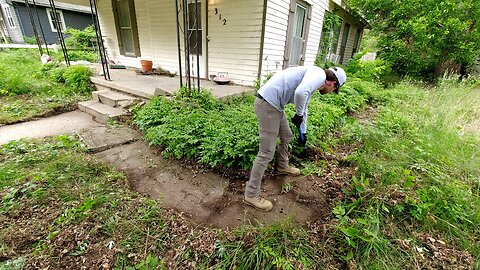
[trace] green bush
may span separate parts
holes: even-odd
[[[190,92],[182,88],[174,99],[168,100],[162,97],[153,98],[147,105],[135,110],[134,121],[145,134],[148,141],[152,144],[163,147],[163,154],[168,157],[180,158],[195,158],[200,162],[211,167],[222,166],[250,169],[258,150],[258,124],[253,108],[254,96],[248,96],[231,98],[225,101],[218,101],[206,90]],[[362,108],[369,99],[369,92],[361,87],[367,87],[358,82],[353,86],[344,85],[345,91],[338,95],[327,95],[323,96],[317,93],[313,96],[309,105],[308,131],[310,144],[316,144],[325,133],[333,128],[343,118],[346,113]],[[294,106],[286,106],[287,117],[292,117],[294,113]],[[363,92],[356,91],[361,88]]]
[[[98,58],[98,53],[95,51],[79,50],[75,50],[69,49],[68,52],[68,56],[70,61],[78,61],[82,60],[87,61],[93,63],[97,62]]]
[[[23,36],[24,42],[27,44],[33,45],[37,45],[37,41],[35,37],[33,37]]]
[[[360,60],[363,55],[365,55],[367,51],[364,51],[357,54],[352,58],[345,70],[349,76],[355,77],[367,81],[378,82],[382,82],[391,76],[392,69],[388,63],[381,59],[377,59],[369,61],[364,61]]]
[[[90,82],[90,77],[92,74],[92,70],[87,67],[79,65],[75,65],[71,66],[65,67],[60,67],[53,69],[49,72],[50,78],[56,82],[60,83],[64,83],[64,84],[77,90],[76,92],[83,93],[88,93],[92,91],[92,86]]]
[[[0,95],[14,95],[27,94],[33,91],[41,90],[45,88],[45,84],[40,81],[45,75],[45,69],[50,67],[43,67],[40,62],[38,53],[36,51],[22,50],[5,50],[0,53]]]
[[[67,28],[65,31],[65,35],[67,36],[65,39],[65,43],[67,46],[71,46],[79,48],[90,48],[94,47],[94,40],[96,40],[96,35],[94,29],[92,25],[88,26],[83,30],[80,30],[72,28]]]

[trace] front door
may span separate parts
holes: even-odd
[[[190,75],[197,77],[198,74],[200,78],[206,78],[206,43],[206,32],[204,26],[206,26],[206,3],[199,0],[198,2],[197,0],[198,6],[196,6],[195,1],[190,1],[188,5],[188,15],[189,22],[188,33],[189,43]],[[198,22],[198,33],[197,31],[197,20]],[[194,16],[198,13],[198,16]],[[195,18],[198,17],[198,20]]]

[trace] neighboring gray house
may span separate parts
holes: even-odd
[[[2,8],[3,25],[0,25],[3,29],[5,33],[13,43],[25,43],[23,36],[34,37],[34,32],[31,19],[32,17],[41,40],[45,39],[45,43],[50,44],[58,43],[58,35],[52,9],[51,8],[48,0],[35,0],[35,7],[32,0],[28,0],[31,13],[31,17],[24,0],[0,0],[0,4]],[[67,27],[79,29],[83,29],[87,26],[92,24],[92,17],[90,7],[54,1],[62,31],[64,31]],[[43,35],[41,32],[43,29]]]

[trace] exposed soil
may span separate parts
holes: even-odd
[[[285,219],[289,219],[296,223],[306,225],[313,242],[322,241],[326,247],[334,244],[327,234],[336,227],[330,211],[337,201],[344,199],[342,189],[347,188],[349,181],[356,169],[346,158],[362,146],[358,143],[347,145],[337,145],[329,154],[315,149],[309,149],[302,158],[317,161],[323,160],[324,165],[322,175],[315,175],[292,177],[277,174],[269,169],[265,175],[262,187],[262,194],[274,202],[274,209],[269,212],[261,212],[243,204],[242,200],[245,185],[249,172],[219,168],[215,171],[208,170],[191,160],[177,161],[163,158],[159,150],[146,145],[139,133],[123,127],[95,127],[79,133],[95,155],[126,173],[131,188],[162,202],[162,206],[167,209],[163,214],[174,218],[166,218],[167,226],[177,235],[187,235],[193,230],[189,223],[181,220],[189,219],[202,226],[194,227],[203,236],[181,244],[199,252],[211,253],[216,239],[215,232],[205,227],[232,228],[243,224],[266,225]],[[109,248],[109,238],[97,229],[99,222],[90,218],[80,224],[68,226],[60,231],[55,237],[45,240],[52,247],[50,255],[33,257],[26,255],[26,269],[112,269],[118,250]],[[33,254],[33,244],[45,239],[45,230],[60,214],[61,207],[55,207],[59,202],[51,201],[48,208],[25,208],[11,216],[0,216],[0,224],[9,219],[15,219],[16,229],[4,237],[5,244],[14,247],[10,253],[0,253],[0,262],[16,257],[21,254]],[[414,255],[415,269],[471,269],[475,259],[467,252],[456,249],[443,241],[425,234],[415,235],[416,241],[397,239],[392,243]],[[326,255],[325,264],[337,269],[357,269],[353,262],[346,264]],[[174,269],[175,252],[170,249],[165,258],[169,269]],[[90,243],[85,253],[80,256],[71,256],[84,241]],[[358,116],[361,121],[370,121],[375,113],[375,109],[367,109],[366,113]],[[387,201],[394,203],[398,198],[393,192]],[[299,162],[299,157],[292,157],[292,163]],[[193,269],[194,265],[185,265],[184,269]],[[137,254],[128,254],[136,258]]]
[[[175,209],[200,224],[222,228],[230,228],[245,224],[272,224],[285,218],[289,218],[296,222],[303,223],[315,220],[328,220],[332,207],[336,201],[342,199],[342,189],[347,181],[356,169],[334,159],[327,161],[327,167],[321,176],[316,175],[293,177],[268,172],[264,178],[262,186],[263,195],[273,201],[274,209],[269,212],[262,212],[245,205],[242,201],[246,181],[248,180],[246,172],[235,173],[231,171],[220,174],[202,168],[189,162],[164,159],[158,150],[153,149],[144,142],[140,140],[132,143],[115,147],[95,154],[100,158],[112,164],[118,169],[125,172],[132,188],[153,198],[161,201],[164,207]],[[313,158],[319,158],[318,153],[313,151]],[[290,188],[281,188],[285,185]]]

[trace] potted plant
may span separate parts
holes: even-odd
[[[141,65],[143,73],[144,72],[151,72],[152,70],[153,65],[153,61],[149,60],[140,60]]]

